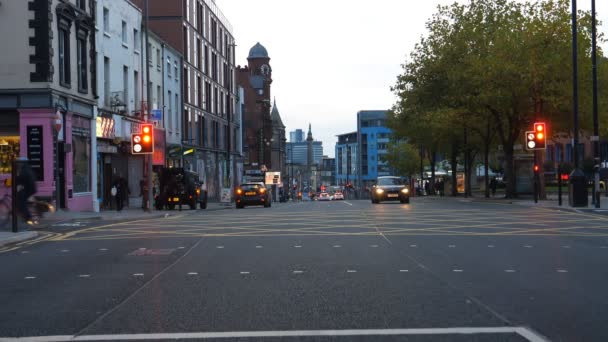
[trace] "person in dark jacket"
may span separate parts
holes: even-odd
[[[33,195],[37,192],[37,188],[35,180],[34,174],[29,164],[25,158],[19,158],[22,162],[16,179],[17,191],[17,203],[18,209],[28,223],[32,223],[32,215],[27,205],[29,197]]]

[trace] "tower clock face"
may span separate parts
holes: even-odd
[[[266,76],[268,76],[270,72],[270,67],[268,65],[264,64],[265,65],[262,65],[260,69],[262,74]]]

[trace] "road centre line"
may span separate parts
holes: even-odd
[[[67,335],[0,338],[0,340],[8,342],[19,341],[44,342],[91,341],[108,341],[157,340],[202,339],[227,339],[260,338],[307,337],[362,336],[405,336],[424,335],[428,336],[451,335],[468,335],[507,334],[518,335],[530,342],[549,342],[546,338],[526,327],[518,327],[502,326],[500,327],[464,327],[442,328],[420,328],[398,329],[380,329],[326,330],[304,330],[282,331],[246,331],[224,332],[205,332],[171,333],[129,334],[103,335]]]

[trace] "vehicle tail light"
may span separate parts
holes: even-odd
[[[200,195],[201,191],[200,189],[196,189],[196,194],[199,195]]]
[[[266,189],[265,188],[261,188],[260,191],[260,193],[264,194],[266,191]]]

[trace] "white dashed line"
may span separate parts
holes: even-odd
[[[300,270],[294,270],[293,273],[296,274],[301,274],[304,272]]]
[[[455,245],[450,245],[447,247],[451,248],[455,248],[457,246]]]
[[[241,271],[240,274],[243,275],[247,275],[251,273],[246,271],[245,271]]]
[[[21,254],[27,254],[30,252],[28,251],[21,251]]]
[[[508,273],[514,273],[517,271],[510,269],[506,269],[505,272]]]
[[[496,246],[492,245],[488,245],[487,247],[489,248],[493,248]]]
[[[557,269],[557,272],[560,273],[568,273],[568,271],[564,269]]]
[[[461,269],[454,269],[453,272],[460,273],[464,271]]]
[[[358,271],[356,270],[347,270],[347,273],[355,273]]]
[[[220,249],[224,249],[224,246],[218,246],[215,248]]]
[[[564,248],[569,249],[572,247],[568,245],[564,245],[564,246],[561,247]]]
[[[179,247],[176,248],[178,249],[185,249],[185,247],[181,246]]]
[[[340,245],[333,245],[333,248],[339,248],[342,246]]]
[[[411,248],[417,248],[418,246],[414,244],[410,245]]]
[[[134,273],[133,276],[138,277],[142,277],[145,275],[142,273]]]
[[[34,276],[27,276],[23,279],[29,280],[36,279],[36,277]]]
[[[371,248],[377,248],[380,246],[376,245],[370,245]]]
[[[295,245],[294,248],[302,248],[302,246],[300,245]]]
[[[608,246],[600,246],[600,249],[607,249],[608,247]]]
[[[402,269],[400,270],[399,271],[399,272],[404,273],[406,273],[410,271],[406,269]]]
[[[70,251],[66,249],[65,249],[60,251],[63,253],[66,253]]]
[[[263,248],[263,246],[259,245],[258,245],[254,248],[259,249]]]
[[[190,272],[186,274],[192,276],[198,275],[198,273],[196,272]]]
[[[108,251],[108,249],[106,248],[100,248],[99,251]]]
[[[77,277],[81,278],[88,278],[91,276],[88,274],[82,274]]]
[[[524,245],[525,248],[533,248],[533,246],[529,245]]]

